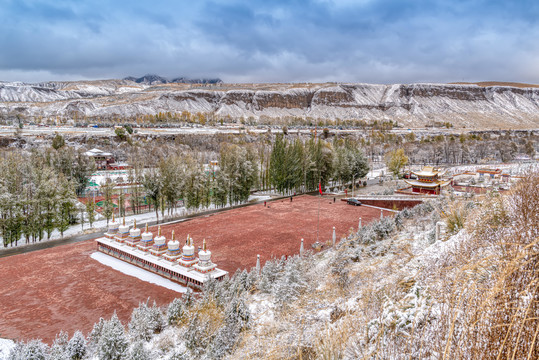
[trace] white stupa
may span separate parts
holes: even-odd
[[[126,244],[130,246],[135,247],[137,244],[141,239],[141,230],[136,227],[136,218],[134,221],[134,225],[129,232],[129,236],[128,237],[125,241]]]
[[[206,241],[204,238],[203,245],[203,249],[198,252],[199,260],[199,262],[192,267],[199,272],[204,273],[205,273],[209,272],[213,270],[217,267],[217,265],[211,262],[211,251],[208,250],[206,245]]]
[[[174,229],[172,232],[171,239],[168,243],[168,249],[166,253],[167,254],[163,254],[163,258],[174,262],[174,261],[180,257],[181,257],[181,253],[179,241],[175,240],[174,235]]]
[[[118,228],[120,224],[116,219],[115,221],[114,211],[112,214],[112,220],[108,225],[107,233],[105,233],[105,237],[109,238],[110,239],[114,238],[118,231]]]
[[[145,231],[141,234],[141,240],[137,246],[140,250],[144,251],[148,251],[150,249],[153,244],[153,235],[148,229],[148,224],[146,223]]]
[[[154,238],[154,243],[152,247],[149,251],[153,254],[157,256],[159,256],[164,253],[166,252],[167,248],[166,242],[166,238],[165,237],[161,235],[161,229],[159,225],[158,232],[158,236]]]
[[[125,216],[123,217],[122,226],[121,224],[118,228],[118,233],[116,237],[116,240],[120,242],[124,242],[127,238],[129,235],[129,226],[125,224]]]
[[[179,264],[186,267],[190,267],[197,263],[199,260],[196,258],[195,253],[195,248],[193,244],[192,238],[188,235],[187,236],[186,244],[183,246],[181,258],[177,260]]]

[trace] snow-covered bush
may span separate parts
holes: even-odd
[[[379,221],[375,222],[372,226],[377,235],[378,240],[380,240],[384,239],[395,230],[395,223],[393,218],[391,217],[385,217]]]
[[[133,344],[129,350],[127,356],[124,358],[127,360],[152,360],[153,358],[151,352],[144,347],[144,342],[140,341],[138,341]]]
[[[340,289],[344,290],[347,289],[350,284],[349,269],[349,265],[348,267],[350,261],[348,257],[342,256],[337,256],[331,264],[331,269],[332,273],[336,276],[336,282]]]
[[[23,342],[17,343],[10,353],[8,360],[46,360],[47,358],[49,349],[47,345],[40,340],[31,340],[26,343]]]
[[[139,304],[139,307],[133,310],[130,323],[128,324],[129,334],[134,340],[143,340],[147,341],[150,340],[154,333],[159,333],[162,329],[165,322],[161,310],[157,307],[155,303],[150,307],[147,302]]]

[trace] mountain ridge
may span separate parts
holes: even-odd
[[[223,83],[195,84],[179,83],[153,84],[138,83],[128,79],[69,82],[53,82],[36,84],[0,83],[0,115],[5,117],[18,113],[28,116],[100,117],[115,116],[132,117],[142,115],[153,115],[164,112],[179,113],[186,111],[193,113],[210,113],[218,117],[235,119],[250,118],[255,122],[259,121],[281,123],[291,118],[306,118],[336,121],[361,120],[365,121],[384,120],[393,120],[407,127],[420,127],[436,122],[449,122],[455,127],[478,128],[539,128],[539,88],[520,86],[482,86],[475,84],[396,84],[388,85],[355,83],[293,84],[227,84]]]

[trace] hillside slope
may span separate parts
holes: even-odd
[[[7,115],[84,117],[109,116],[113,115],[132,116],[170,112],[212,113],[221,117],[264,119],[266,123],[273,118],[295,117],[334,120],[394,120],[407,127],[419,127],[435,122],[451,122],[455,127],[478,128],[537,128],[539,124],[539,88],[515,86],[479,86],[475,84],[396,84],[392,85],[356,84],[219,84],[210,85],[170,84],[149,85],[125,80],[112,80],[71,82],[53,82],[38,84],[0,83],[0,114]]]

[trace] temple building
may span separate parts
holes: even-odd
[[[406,183],[411,186],[411,192],[414,194],[422,194],[439,195],[444,187],[448,186],[451,182],[451,180],[444,180],[440,178],[443,174],[440,170],[430,166],[426,166],[420,171],[416,172],[412,172],[417,178],[416,180],[406,179],[405,180]]]
[[[197,289],[203,289],[205,282],[212,278],[219,280],[223,279],[229,272],[218,268],[211,260],[211,251],[209,251],[205,239],[203,243],[203,248],[196,253],[192,238],[188,234],[185,246],[180,250],[179,241],[175,240],[173,230],[170,241],[166,242],[166,237],[161,235],[161,227],[158,228],[158,236],[152,238],[153,234],[148,229],[148,225],[141,235],[141,230],[136,227],[136,221],[131,229],[125,225],[125,217],[121,226],[113,218],[113,222],[109,223],[108,230],[104,237],[96,239],[97,249],[104,253],[169,279],[180,284]]]

